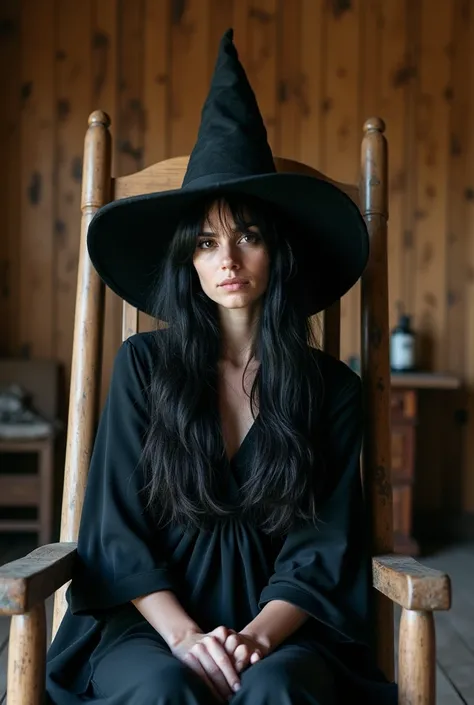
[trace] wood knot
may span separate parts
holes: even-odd
[[[67,119],[70,113],[71,109],[69,100],[64,98],[65,99],[59,99],[57,103],[57,113],[59,121],[63,121]]]
[[[34,171],[31,176],[30,181],[28,187],[28,199],[31,205],[37,205],[41,202],[42,188],[42,179],[41,175],[38,171]]]
[[[330,3],[333,15],[335,19],[340,19],[344,14],[346,12],[351,10],[352,4],[351,0],[330,0]]]
[[[415,79],[417,73],[416,66],[408,64],[404,64],[396,69],[393,75],[392,84],[394,88],[398,88],[404,86],[410,82],[414,77]]]
[[[470,187],[469,187],[465,189],[464,196],[467,201],[474,201],[474,188]]]

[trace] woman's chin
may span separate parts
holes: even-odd
[[[216,302],[220,307],[228,310],[250,308],[254,307],[261,301],[261,296],[252,296],[247,293],[236,292],[219,298]]]

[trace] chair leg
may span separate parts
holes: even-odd
[[[399,638],[399,672],[398,676],[399,698],[399,705],[436,705],[436,649],[435,628],[433,612],[417,611],[402,609]]]
[[[39,705],[43,704],[44,692],[46,649],[46,627],[45,606],[43,602],[31,609],[31,611],[23,615],[14,615],[11,619],[8,658],[7,691],[7,705]]]

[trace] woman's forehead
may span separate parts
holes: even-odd
[[[240,231],[242,224],[241,217],[247,225],[251,225],[252,215],[249,209],[243,205],[238,211],[236,218],[228,203],[225,200],[221,199],[213,202],[209,207],[203,222],[203,229],[208,230],[208,229],[217,234],[231,235]]]

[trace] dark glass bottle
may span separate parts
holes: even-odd
[[[390,362],[391,370],[395,372],[407,372],[415,370],[415,334],[411,327],[411,318],[407,315],[401,315],[397,325],[393,328],[390,338]]]

